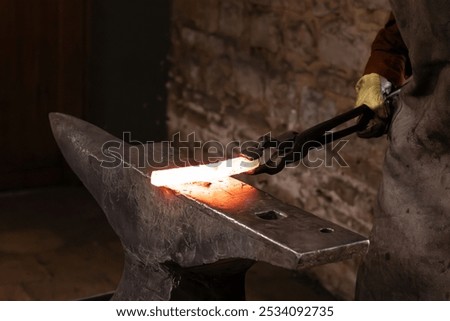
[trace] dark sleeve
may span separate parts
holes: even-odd
[[[411,75],[411,68],[408,54],[408,50],[402,38],[394,17],[392,12],[384,28],[379,31],[371,47],[371,55],[367,63],[364,74],[377,73],[386,78],[396,86],[402,85],[406,79]]]

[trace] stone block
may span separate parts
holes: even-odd
[[[368,10],[374,10],[379,9],[390,10],[390,7],[389,0],[350,0],[350,5],[353,7],[362,8]]]
[[[233,81],[235,82],[235,86],[236,92],[244,96],[249,97],[253,99],[262,99],[264,90],[264,85],[263,81],[264,77],[261,71],[257,70],[249,64],[245,64],[241,62],[236,62],[238,63],[233,64]]]
[[[354,99],[356,94],[354,87],[355,85],[355,81],[349,79],[345,73],[340,70],[332,69],[328,68],[324,68],[319,71],[317,78],[317,82],[320,88],[321,88],[325,91],[329,91],[340,96],[350,97],[350,98]]]
[[[303,129],[311,127],[336,115],[336,107],[334,102],[324,96],[324,94],[312,88],[306,86],[301,89],[300,114],[300,123]]]
[[[372,40],[374,39],[376,34],[380,29],[380,27],[386,23],[388,19],[390,11],[388,10],[377,10],[369,11],[362,9],[360,9],[355,12],[357,28],[361,31],[359,32],[366,34],[366,38],[368,42],[368,45],[370,45]]]
[[[224,53],[225,49],[225,45],[222,39],[213,35],[187,27],[182,27],[180,33],[181,42],[183,47],[187,50],[183,54],[191,57],[198,61],[205,60],[204,63],[207,64],[211,60]]]
[[[205,77],[206,81],[204,90],[206,89],[206,94],[213,96],[218,99],[223,99],[226,94],[234,91],[234,86],[230,81],[233,76],[233,68],[230,59],[224,58],[219,58],[213,60],[209,66],[205,71]]]
[[[243,31],[244,27],[244,5],[242,1],[222,1],[220,5],[219,31],[223,34],[230,37],[238,38]]]
[[[345,69],[358,71],[362,71],[369,56],[370,47],[369,40],[363,35],[361,35],[357,28],[340,19],[336,19],[328,22],[322,26],[318,46],[319,58],[325,63],[340,69]]]
[[[280,38],[279,19],[273,14],[254,14],[250,17],[250,44],[252,47],[261,48],[265,49],[273,53],[277,52],[280,46],[281,36]]]
[[[198,29],[210,33],[216,32],[218,30],[219,10],[219,0],[173,0],[172,10],[174,21],[186,21],[190,24],[195,26]]]
[[[320,17],[339,12],[339,10],[343,5],[345,1],[341,0],[313,0],[312,3],[312,11],[315,16]]]
[[[307,0],[300,1],[296,0],[281,0],[276,2],[281,2],[283,6],[286,11],[290,12],[294,12],[300,14],[306,14],[310,12],[311,10],[311,1]]]
[[[312,26],[303,21],[297,21],[293,19],[296,17],[292,17],[283,29],[283,36],[285,48],[291,55],[287,55],[287,60],[295,65],[299,65],[303,63],[310,63],[316,59],[317,46],[315,38],[312,30]],[[295,59],[299,59],[300,63],[293,61]]]

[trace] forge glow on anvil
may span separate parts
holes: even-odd
[[[244,299],[244,274],[255,260],[290,269],[299,269],[342,260],[365,253],[370,242],[364,237],[276,199],[264,192],[233,178],[228,178],[206,185],[182,185],[177,191],[153,186],[150,182],[151,172],[155,169],[151,164],[143,169],[139,167],[139,158],[145,150],[158,158],[171,156],[162,154],[161,144],[153,144],[144,150],[141,146],[131,146],[89,123],[64,114],[51,113],[50,120],[54,136],[66,160],[102,208],[109,222],[121,240],[125,254],[125,263],[123,275],[113,298],[120,300],[219,299]],[[108,140],[125,145],[120,156],[125,163],[112,169],[100,166],[105,157],[102,147]]]

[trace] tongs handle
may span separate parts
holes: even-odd
[[[265,136],[259,144],[260,148],[252,148],[250,154],[247,150],[241,153],[251,159],[261,157],[265,148],[270,147],[276,147],[277,150],[273,153],[267,161],[254,170],[252,174],[256,174],[265,173],[273,175],[281,171],[287,164],[294,163],[305,157],[311,148],[316,148],[364,129],[373,116],[374,112],[366,105],[362,105],[316,125],[300,133],[294,132],[288,132],[269,142],[264,141]],[[346,128],[333,132],[329,132],[333,129],[359,116],[358,122]],[[270,144],[275,142],[277,146]]]
[[[373,117],[374,111],[364,104],[360,106],[338,115],[337,116],[312,127],[300,134],[310,139],[315,139],[324,144],[337,140],[364,129]],[[351,126],[331,133],[331,130],[359,116],[359,120]]]

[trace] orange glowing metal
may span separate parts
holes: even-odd
[[[229,176],[247,172],[259,166],[259,160],[254,160],[252,161],[244,157],[237,157],[234,158],[211,164],[170,169],[153,171],[151,175],[151,183],[156,186],[171,186],[194,182],[213,182]]]
[[[192,184],[192,183],[173,186],[169,187],[188,198],[193,199],[211,207],[223,211],[231,211],[236,212],[245,204],[256,202],[260,195],[255,188],[231,177],[226,177],[210,184]]]

